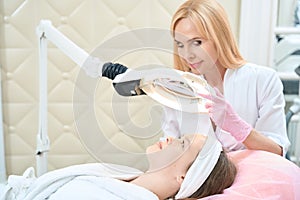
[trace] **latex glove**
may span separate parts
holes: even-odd
[[[93,78],[101,77],[102,76],[102,72],[103,64],[104,64],[99,58],[95,57],[89,56],[84,63],[82,67],[85,71],[87,75]]]
[[[239,117],[239,116],[234,110],[230,104],[226,101],[220,91],[216,88],[214,88],[216,94],[214,95],[200,94],[199,95],[211,100],[211,102],[206,103],[205,107],[207,108],[209,113],[210,117],[215,124],[216,125],[225,131],[229,132],[238,142],[243,142],[248,136],[253,128],[252,127],[252,126]]]

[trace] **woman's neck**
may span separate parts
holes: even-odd
[[[162,175],[158,173],[154,172],[150,173],[146,173],[141,175],[135,179],[130,182],[132,183],[145,188],[157,195],[160,200],[166,199],[167,198],[174,194],[177,191],[172,192],[172,186],[170,185],[170,181],[167,181],[167,179],[162,179]]]
[[[222,92],[223,94],[223,82],[225,74],[225,73],[227,69],[223,67],[217,67],[219,68],[215,68],[215,70],[211,70],[210,72],[205,74],[204,76],[210,86],[218,88],[218,90]],[[219,75],[216,75],[217,74]]]

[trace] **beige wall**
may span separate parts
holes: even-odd
[[[137,28],[154,27],[168,29],[172,13],[183,0],[127,0],[123,1],[115,0],[29,0],[21,1],[1,0],[0,5],[0,49],[0,61],[2,77],[5,143],[7,174],[21,174],[26,168],[35,164],[36,135],[38,131],[38,93],[39,89],[38,64],[38,41],[35,31],[36,27],[41,19],[48,19],[52,21],[53,25],[83,49],[90,52],[104,41],[119,33]],[[79,71],[79,67],[49,42],[48,55],[48,129],[51,145],[49,156],[49,170],[77,163],[93,162],[95,159],[89,155],[79,140],[73,110],[73,101],[74,87]],[[122,130],[126,125],[117,126],[111,101],[116,96],[110,82],[102,79],[101,85],[97,89],[96,95],[97,101],[95,112],[99,120],[99,124],[112,140],[125,148],[136,149],[143,151],[146,145],[160,137],[158,133],[146,141],[135,142],[134,138],[124,135]],[[160,109],[154,110],[154,116],[150,108],[155,103],[145,97],[125,101],[132,122],[138,126],[146,126],[154,121],[150,118],[157,117],[160,113]],[[119,59],[131,66],[138,66],[144,63],[171,65],[172,60],[170,54],[161,54],[151,52],[151,56],[145,52],[136,52]],[[240,0],[232,0],[228,1],[220,1],[228,11],[232,27],[236,35],[238,35],[239,13]],[[158,122],[154,120],[156,127]]]

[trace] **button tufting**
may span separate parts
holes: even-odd
[[[66,125],[63,126],[63,131],[66,132],[70,132],[70,126]]]
[[[70,77],[69,73],[64,72],[63,74],[62,72],[62,75],[63,79],[67,80],[67,79],[71,78]]]
[[[9,132],[14,132],[15,131],[15,127],[13,126],[9,126]]]
[[[125,24],[125,18],[124,17],[120,17],[119,19],[118,17],[118,24],[123,25]]]
[[[11,17],[7,16],[3,16],[5,17],[3,18],[5,23],[9,23],[9,18]]]
[[[63,24],[67,24],[68,18],[65,16],[61,16],[60,19],[61,23]]]
[[[8,72],[6,73],[7,79],[12,79],[13,76],[11,72]]]

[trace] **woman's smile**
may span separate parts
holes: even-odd
[[[196,69],[204,62],[202,61],[195,63],[190,64],[192,63],[189,64],[191,68]]]

